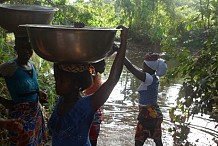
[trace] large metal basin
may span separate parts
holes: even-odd
[[[0,4],[0,26],[5,29],[9,32],[13,32],[17,35],[27,35],[26,30],[22,28],[18,28],[19,25],[24,24],[48,24],[52,21],[53,17],[55,11],[58,11],[58,8],[49,7],[33,5],[26,5],[6,4]]]
[[[120,29],[110,28],[97,28],[93,27],[75,28],[71,26],[51,25],[23,25],[19,27],[26,27],[31,44],[36,54],[37,54],[42,58],[49,61],[54,62],[58,62],[81,63],[89,63],[96,62],[106,57],[111,53],[116,33]]]

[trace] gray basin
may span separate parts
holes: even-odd
[[[112,46],[114,42],[115,36],[118,29],[112,28],[98,28],[94,27],[74,28],[73,26],[53,25],[34,25],[28,24],[26,25],[22,25],[19,27],[26,27],[31,44],[36,54],[37,54],[42,58],[49,61],[54,62],[58,62],[81,63],[89,63],[96,62],[110,55],[112,51]]]
[[[49,7],[33,5],[26,5],[6,4],[0,4],[0,26],[5,29],[9,32],[13,32],[17,35],[27,35],[26,30],[22,28],[18,28],[19,25],[24,24],[48,24],[52,21],[54,12],[59,10],[58,9],[58,8]]]

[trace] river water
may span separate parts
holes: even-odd
[[[102,108],[103,116],[103,121],[101,125],[101,129],[100,134],[98,141],[98,146],[134,146],[134,139],[135,129],[137,122],[138,109],[137,100],[138,95],[136,90],[140,82],[129,72],[124,68],[122,74],[119,81],[111,94],[109,98]],[[169,113],[169,109],[175,106],[176,102],[175,100],[178,94],[181,85],[173,83],[174,84],[168,85],[161,84],[160,89],[158,101],[164,116],[162,127],[162,137],[164,146],[210,146],[218,146],[218,126],[217,128],[218,123],[216,123],[206,115],[202,117],[198,115],[192,119],[189,119],[190,125],[183,127],[181,131],[176,131],[179,133],[176,137],[173,133],[168,131],[169,128],[175,127],[175,124],[170,121]],[[141,52],[128,50],[127,55],[132,62],[139,67],[141,68],[144,54]],[[107,59],[107,64],[105,73],[102,76],[103,81],[107,79],[108,74],[113,60],[113,56],[109,59]],[[145,142],[144,146],[155,146],[154,142],[150,139]]]

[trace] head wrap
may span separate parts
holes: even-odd
[[[67,72],[78,73],[82,72],[86,70],[90,70],[90,64],[58,64],[58,67],[63,70]]]
[[[156,75],[159,76],[159,77],[164,75],[165,74],[166,74],[167,69],[167,65],[165,61],[166,60],[164,60],[160,58],[159,59],[159,54],[155,53],[154,54],[148,53],[150,54],[146,54],[144,61],[145,64],[153,70],[156,71]]]

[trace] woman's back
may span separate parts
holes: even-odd
[[[50,119],[48,125],[48,127],[52,133],[52,142],[53,146],[57,145],[57,146],[61,145],[68,146],[89,146],[90,144],[88,137],[89,129],[94,117],[95,111],[93,111],[90,105],[90,96],[87,96],[80,99],[68,113],[62,116],[58,115],[57,108],[59,104],[62,99],[62,97],[60,97],[58,102]]]

